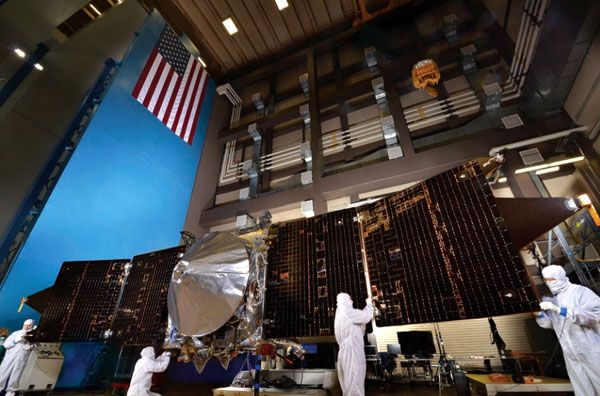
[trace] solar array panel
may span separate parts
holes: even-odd
[[[360,230],[355,211],[351,209],[331,213],[308,219],[288,222],[274,225],[271,230],[272,240],[268,251],[267,288],[265,314],[266,321],[265,332],[267,337],[308,336],[333,335],[333,325],[336,303],[336,295],[341,292],[349,293],[353,299],[361,304],[367,296],[361,247]]]
[[[95,341],[103,339],[104,332],[109,329],[114,315],[123,279],[124,269],[129,260],[107,260],[97,261],[65,262],[62,266],[56,281],[51,298],[43,314],[35,335],[36,341],[48,341],[81,342]]]
[[[181,254],[185,251],[185,246],[176,247],[137,256],[133,258],[132,264],[112,328],[115,334],[116,339],[125,344],[132,345],[147,345],[164,339],[168,319],[167,298],[169,283],[173,269],[177,263]]]
[[[537,308],[537,298],[528,275],[505,228],[490,188],[478,165],[474,161],[448,171],[408,189],[388,196],[361,208],[338,211],[311,218],[272,225],[270,232],[265,309],[265,336],[269,338],[332,335],[337,293],[347,292],[360,308],[367,295],[367,282],[364,271],[364,258],[367,263],[371,288],[378,296],[381,315],[376,318],[378,326],[385,326],[473,318],[530,311]],[[111,330],[110,341],[133,345],[148,345],[163,338],[167,322],[167,294],[172,271],[186,247],[180,246],[134,257],[126,278],[126,260],[67,262],[63,264],[36,335],[37,341],[106,341],[105,332]]]
[[[432,178],[409,189],[394,194],[359,209],[371,284],[379,293],[381,315],[376,320],[377,326],[385,326],[473,318],[531,311],[537,307],[537,298],[528,275],[501,221],[490,187],[476,163],[469,163]]]
[[[537,307],[537,298],[528,275],[505,228],[490,188],[477,163],[472,162],[443,173],[411,188],[388,196],[357,210],[351,209],[273,226],[273,240],[268,253],[268,290],[266,303],[267,337],[332,335],[335,309],[335,294],[347,291],[360,306],[367,293],[360,245],[363,241],[371,288],[379,297],[380,314],[376,320],[378,326],[387,326],[483,317],[531,311]]]

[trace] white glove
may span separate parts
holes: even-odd
[[[366,305],[368,306],[373,305],[373,302],[371,298],[370,297],[366,299]]]
[[[560,314],[561,310],[561,308],[551,302],[547,301],[545,301],[540,303],[540,309],[544,311],[548,310],[558,313],[556,314]]]

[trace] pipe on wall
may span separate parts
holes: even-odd
[[[588,131],[588,128],[584,126],[581,127],[573,128],[549,134],[537,137],[511,143],[499,146],[492,147],[489,152],[489,156],[492,157],[500,153],[505,150],[509,150],[526,146],[539,143],[556,139],[568,136],[573,133],[578,132],[584,132]]]

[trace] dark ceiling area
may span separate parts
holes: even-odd
[[[277,0],[226,0],[220,1],[198,0],[141,0],[147,9],[156,8],[167,20],[175,30],[189,37],[199,51],[200,55],[212,77],[219,81],[225,81],[266,63],[274,61],[307,46],[312,43],[317,43],[336,34],[352,30],[384,14],[400,16],[412,15],[412,8],[433,2],[426,0],[421,1],[403,0]],[[230,17],[238,30],[234,35],[228,33],[223,23]],[[280,10],[277,5],[282,1],[286,6]],[[405,9],[406,4],[412,6],[410,11]]]

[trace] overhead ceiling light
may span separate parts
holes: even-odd
[[[537,174],[535,175],[540,175],[555,172],[561,169],[560,168],[559,166],[552,166],[554,167],[550,167],[539,170],[535,172]]]
[[[514,172],[517,174],[535,171],[552,167],[557,166],[573,163],[584,160],[586,158],[583,156],[578,156],[572,158],[556,161],[550,163],[539,165],[518,169]]]
[[[280,11],[288,7],[289,5],[287,0],[275,0],[277,6]]]
[[[91,2],[89,5],[92,10],[99,16],[101,15],[101,13]]]
[[[14,51],[19,57],[24,58],[26,55],[26,53],[20,49],[19,48],[15,48]]]
[[[202,58],[198,56],[197,59],[201,64],[204,68],[206,68],[206,64],[205,63],[202,59]]]
[[[505,177],[500,177],[497,181],[497,183],[503,183],[507,182],[507,178]]]
[[[232,35],[238,32],[238,30],[232,18],[228,18],[222,22],[226,29],[229,34]]]
[[[34,66],[37,70],[41,71],[45,68],[39,63],[35,63],[37,64],[34,64]]]

